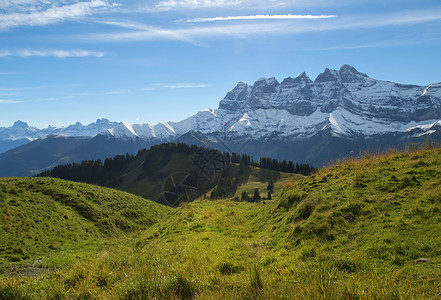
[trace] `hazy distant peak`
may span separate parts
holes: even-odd
[[[12,127],[14,128],[18,128],[16,129],[20,128],[24,129],[29,128],[29,125],[27,123],[20,120],[19,120],[15,122]]]

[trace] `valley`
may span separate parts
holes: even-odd
[[[295,78],[289,77],[279,82],[274,77],[257,79],[252,85],[240,82],[221,99],[217,109],[207,108],[177,122],[166,121],[155,124],[144,123],[132,124],[123,121],[118,123],[102,119],[88,125],[76,124],[60,128],[50,127],[40,130],[20,121],[15,122],[13,127],[0,127],[0,149],[10,150],[0,154],[0,176],[32,176],[61,164],[109,158],[116,155],[135,154],[141,149],[164,143],[183,143],[217,149],[222,152],[246,153],[256,158],[269,157],[280,160],[290,160],[321,167],[343,157],[360,155],[366,151],[375,152],[394,148],[403,150],[407,147],[441,141],[441,84],[437,83],[419,86],[374,79],[346,64],[338,70],[326,69],[312,81],[304,72]]]
[[[441,2],[437,0],[384,1],[188,0],[0,0],[0,300],[372,300],[441,300],[441,59]]]
[[[42,217],[40,233],[25,229],[16,243],[23,250],[3,249],[0,285],[0,297],[7,299],[281,299],[291,298],[308,299],[430,299],[440,292],[440,221],[441,148],[428,148],[404,152],[392,151],[382,154],[367,154],[359,158],[351,158],[322,169],[307,177],[298,176],[275,182],[275,190],[279,191],[275,199],[252,203],[236,201],[233,196],[226,199],[210,200],[200,199],[171,208],[112,190],[56,179],[37,178],[21,179],[1,179],[2,219],[9,220],[9,229],[2,228],[4,241],[15,234],[13,224],[26,229],[27,215],[40,215],[40,209],[28,198],[41,199],[58,205],[64,210],[50,209],[54,217]],[[20,245],[19,240],[42,238],[46,224],[52,229],[78,225],[74,222],[87,222],[88,233],[78,232],[77,240],[83,244],[60,242],[73,238],[66,232],[46,235],[48,249],[32,249],[32,243]],[[266,184],[253,179],[237,188],[251,191],[256,187],[265,188]],[[21,271],[32,266],[40,268],[42,272],[33,276],[23,276]],[[134,206],[142,209],[144,216],[131,210]],[[68,216],[60,227],[58,216]],[[59,200],[68,197],[71,193],[75,196],[69,201]],[[22,256],[13,260],[11,255]]]

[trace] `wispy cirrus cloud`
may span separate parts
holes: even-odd
[[[229,21],[232,17],[225,17],[201,19],[192,19],[198,25],[186,26],[186,22],[177,22],[167,27],[160,27],[128,22],[106,22],[111,25],[129,30],[85,35],[78,38],[89,40],[107,42],[126,42],[141,41],[174,40],[183,41],[198,44],[197,39],[217,37],[244,37],[268,34],[276,35],[299,34],[303,33],[361,29],[370,29],[394,26],[406,26],[432,22],[441,20],[441,8],[428,10],[398,12],[387,14],[370,14],[355,16],[348,16],[322,15],[313,17],[298,18],[294,17],[276,18],[250,16],[238,17],[245,21],[240,24],[227,22],[213,22],[217,20],[222,21]]]
[[[131,30],[132,31],[120,32],[113,32],[94,34],[90,34],[79,36],[76,38],[92,41],[105,41],[109,42],[130,41],[142,41],[165,40],[174,40],[195,43],[197,43],[184,32],[179,29],[170,29],[129,21],[94,21],[97,23],[105,24]]]
[[[24,93],[18,92],[12,92],[4,93],[0,92],[0,97],[5,97],[14,96],[21,95]]]
[[[422,36],[420,36],[413,38],[408,37],[399,39],[392,39],[384,40],[373,42],[345,44],[341,44],[327,47],[320,47],[311,50],[321,51],[338,50],[352,50],[356,49],[377,48],[385,48],[405,46],[412,45],[418,45],[432,43],[441,41],[441,34],[439,37],[435,37],[429,38]]]
[[[22,101],[13,100],[5,99],[0,99],[0,104],[13,104],[22,103]]]
[[[146,9],[152,11],[167,11],[177,9],[189,9],[213,7],[222,7],[235,6],[240,4],[243,2],[240,0],[163,0],[154,6]]]
[[[170,28],[151,26],[146,25],[144,29],[138,29],[130,31],[124,31],[90,34],[79,36],[76,38],[97,42],[128,42],[145,41],[172,40],[192,43],[199,46],[201,44],[195,40],[199,38],[230,36],[242,37],[260,34],[277,34],[299,32],[305,32],[305,28],[301,27],[287,27],[285,23],[254,23],[252,24],[232,24],[212,26],[184,27]],[[315,30],[312,26],[310,30]],[[128,28],[123,25],[122,28]]]
[[[207,84],[203,84],[185,83],[176,83],[174,84],[162,84],[161,87],[169,89],[187,89],[202,88],[206,88],[211,86]]]
[[[261,15],[239,16],[218,17],[208,18],[199,18],[189,19],[185,22],[194,23],[208,22],[221,21],[246,20],[282,20],[305,19],[325,19],[338,17],[335,15],[301,15],[286,14],[282,15]]]
[[[143,91],[154,91],[160,89],[169,89],[173,90],[178,89],[198,89],[211,87],[213,85],[202,83],[155,83],[148,87],[145,87],[140,90]]]
[[[29,5],[22,9],[18,9],[14,11],[9,11],[6,13],[0,15],[0,30],[7,30],[11,28],[22,26],[41,26],[61,22],[66,20],[78,18],[90,15],[94,13],[96,9],[114,6],[114,4],[109,4],[102,0],[90,0],[92,1],[78,2],[72,4],[61,6],[52,5],[48,7],[47,5],[48,1],[44,1],[45,5]],[[21,1],[27,4],[32,4],[32,1]]]
[[[91,57],[95,57],[100,58],[106,55],[104,52],[84,50],[79,49],[73,50],[41,50],[23,49],[18,50],[8,50],[0,51],[0,58],[19,57],[53,57],[58,58]]]
[[[170,84],[164,83],[159,83],[155,84],[151,85],[153,86],[143,88],[140,90],[145,91],[150,91],[160,89],[194,89],[211,87],[212,86],[208,84],[194,83],[174,83]]]
[[[17,7],[19,7],[29,5],[35,5],[39,3],[39,1],[37,0],[0,0],[0,8],[4,9],[12,6]]]

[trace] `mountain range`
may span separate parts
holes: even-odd
[[[40,170],[52,166],[56,163],[101,158],[105,155],[129,152],[156,144],[173,141],[206,146],[229,152],[247,153],[257,158],[267,156],[319,165],[350,155],[356,155],[367,150],[376,151],[392,147],[401,148],[429,140],[436,141],[441,140],[441,82],[425,86],[409,85],[374,79],[348,65],[344,65],[338,70],[326,69],[312,81],[304,72],[295,78],[289,77],[280,82],[273,78],[261,78],[252,85],[240,82],[221,100],[217,109],[207,109],[179,122],[163,122],[155,125],[143,124],[114,123],[106,120],[100,120],[85,127],[78,123],[60,130],[52,127],[39,132],[18,121],[10,128],[0,128],[0,140],[28,140],[47,134],[63,134],[71,137],[90,136],[87,140],[79,139],[78,145],[52,160],[52,164],[39,166]],[[0,155],[0,171],[4,162],[17,160],[11,151],[19,152],[23,155],[31,155],[26,144]],[[15,130],[16,134],[10,134],[10,130]],[[6,172],[0,172],[4,177]]]
[[[111,122],[106,119],[97,119],[97,122],[86,125],[83,125],[79,122],[73,125],[66,127],[58,127],[49,126],[43,130],[29,125],[25,122],[18,120],[10,127],[0,127],[0,153],[4,152],[40,138],[46,137],[49,135],[60,135],[76,137],[79,136],[88,136],[92,137],[106,130],[114,127],[119,124],[116,122]]]

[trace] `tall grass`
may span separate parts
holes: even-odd
[[[0,299],[429,299],[441,292],[440,210],[439,189],[441,181],[441,149],[431,149],[378,155],[370,154],[359,161],[349,161],[323,169],[309,177],[287,187],[272,204],[237,202],[225,200],[213,201],[198,201],[181,206],[154,223],[116,236],[96,235],[97,243],[85,248],[62,248],[49,252],[47,256],[30,254],[30,258],[14,264],[23,270],[35,264],[48,270],[29,277],[11,273],[11,268],[6,268],[0,278]],[[12,213],[5,213],[9,227],[13,228]],[[10,194],[2,197],[9,200]],[[417,258],[426,258],[418,263]],[[14,246],[20,252],[20,245]]]

